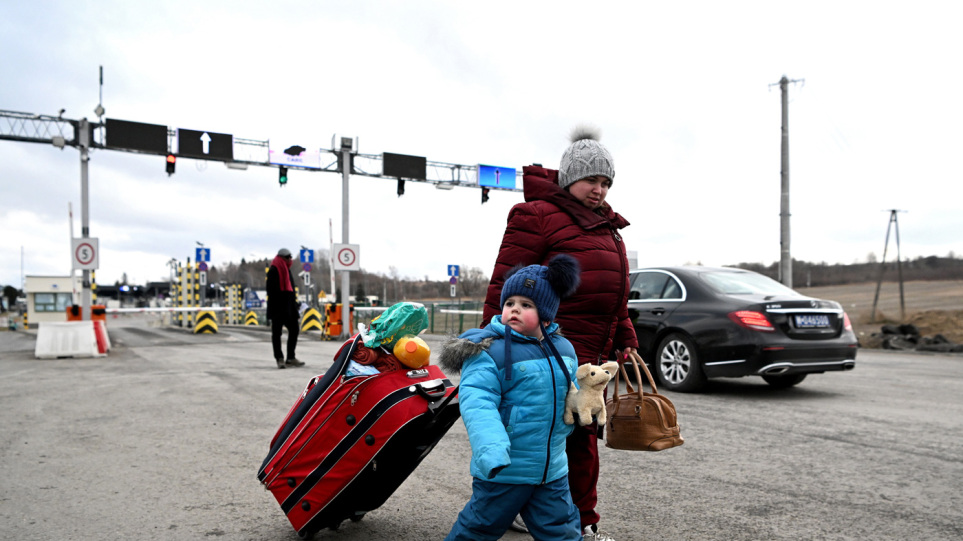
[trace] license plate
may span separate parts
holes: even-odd
[[[821,315],[795,315],[796,328],[824,328],[830,326],[829,315],[819,314]]]

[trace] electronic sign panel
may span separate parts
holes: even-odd
[[[386,152],[382,154],[383,160],[383,176],[419,180],[426,180],[426,158],[424,157],[389,153]]]
[[[513,168],[485,165],[478,165],[478,185],[484,187],[491,187],[507,189],[515,189],[516,183],[516,170]]]
[[[167,126],[128,121],[108,118],[105,123],[105,146],[109,148],[132,150],[164,155],[168,153],[168,130]]]

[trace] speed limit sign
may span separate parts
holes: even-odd
[[[334,269],[344,271],[355,271],[360,270],[359,253],[361,248],[356,244],[333,244],[334,254]]]
[[[96,270],[99,266],[99,239],[95,238],[72,238],[72,268],[79,270]]]

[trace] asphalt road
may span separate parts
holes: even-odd
[[[305,368],[278,370],[273,363],[267,331],[224,327],[218,335],[191,335],[182,329],[108,324],[114,348],[106,358],[41,360],[33,359],[34,335],[22,332],[0,333],[0,539],[298,539],[269,492],[262,489],[255,476],[276,428],[308,380],[328,367],[339,344],[306,337],[300,342],[298,356],[308,363]],[[618,540],[962,539],[963,525],[963,356],[862,350],[854,371],[811,376],[795,389],[772,391],[759,379],[719,380],[702,395],[668,393],[677,406],[686,445],[654,454],[603,449],[599,507],[605,529]],[[469,447],[463,423],[458,422],[416,471],[383,506],[359,522],[320,532],[315,539],[390,541],[442,539],[470,494],[468,470]],[[504,539],[521,540],[530,537],[510,532]]]

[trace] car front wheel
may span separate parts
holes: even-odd
[[[686,336],[675,332],[662,340],[657,351],[657,373],[664,387],[674,391],[683,392],[693,392],[702,389],[707,381],[698,358],[693,342]]]

